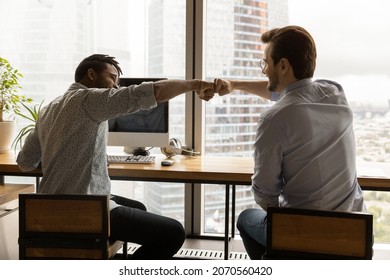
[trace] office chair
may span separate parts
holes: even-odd
[[[110,241],[109,197],[106,195],[66,195],[38,194],[19,194],[19,259],[112,259],[120,249],[123,248],[123,258],[127,259],[127,243],[120,241]]]
[[[373,253],[373,215],[365,213],[329,211],[287,208],[278,208],[270,207],[267,211],[267,242],[265,258],[268,259],[372,259]]]

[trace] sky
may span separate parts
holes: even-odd
[[[305,27],[313,36],[316,42],[318,57],[315,78],[322,78],[335,80],[343,86],[349,100],[375,104],[383,106],[390,97],[390,1],[386,0],[288,0],[290,24],[296,24]],[[138,12],[143,10],[144,1],[138,1],[132,5],[139,5],[130,11],[130,20],[133,20],[132,25],[136,26],[131,37],[145,40],[145,30],[141,18],[145,15]],[[132,58],[136,65],[144,65],[144,54],[134,50]],[[144,69],[138,69],[131,70],[143,73]],[[138,73],[132,73],[135,77]]]
[[[318,55],[316,77],[334,79],[343,85],[347,96],[351,100],[370,102],[378,104],[386,104],[390,96],[390,1],[380,0],[288,0],[290,24],[296,24],[305,27],[313,36],[316,42]]]

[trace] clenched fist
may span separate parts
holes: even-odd
[[[196,92],[201,99],[207,101],[208,101],[214,97],[215,90],[214,89],[214,84],[213,82],[201,81],[201,85],[199,90],[196,90]]]
[[[217,93],[221,96],[228,94],[233,91],[233,88],[230,82],[230,81],[217,78],[214,81],[214,87],[215,85],[214,91],[215,89],[215,93]]]

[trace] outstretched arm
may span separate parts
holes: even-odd
[[[226,95],[234,90],[239,90],[257,95],[263,98],[267,99],[271,99],[271,94],[267,87],[268,87],[268,81],[243,80],[226,80],[218,78],[214,80],[215,88],[215,92],[219,93],[220,96]]]
[[[201,80],[162,80],[153,83],[155,97],[157,102],[167,101],[183,93],[191,91],[196,91],[200,98],[207,101],[211,99],[214,95],[214,83]]]

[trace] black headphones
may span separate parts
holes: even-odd
[[[181,142],[176,138],[171,138],[169,142],[169,146],[165,147],[161,147],[161,151],[164,155],[168,157],[172,157],[176,155],[182,155],[191,157],[200,155],[200,152],[195,151],[191,149],[191,150],[183,148]]]

